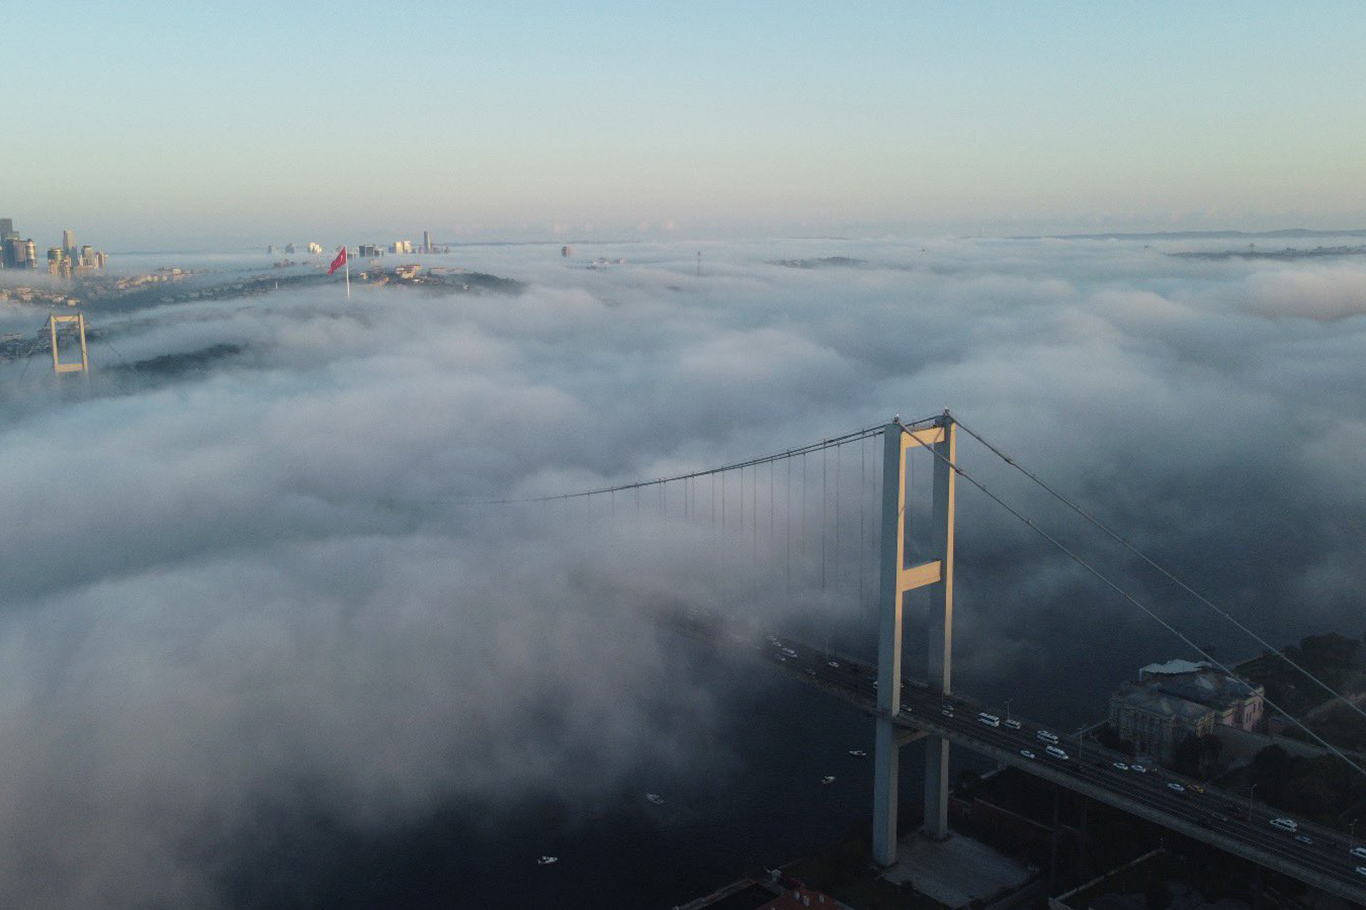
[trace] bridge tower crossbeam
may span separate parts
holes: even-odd
[[[912,430],[896,419],[885,426],[880,568],[878,685],[874,772],[873,860],[886,867],[897,862],[897,821],[900,741],[893,721],[901,710],[904,595],[913,589],[930,586],[929,654],[927,676],[930,687],[947,697],[951,684],[955,490],[953,464],[955,457],[955,424],[947,409],[928,429]],[[934,451],[930,560],[914,566],[905,565],[905,476],[907,451],[922,446]],[[949,742],[941,737],[927,736],[923,833],[940,841],[948,836],[947,815]]]

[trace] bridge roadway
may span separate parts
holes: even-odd
[[[1068,754],[1065,759],[1049,755],[1038,733],[1049,730],[1014,713],[1008,727],[1004,711],[992,711],[1002,719],[998,728],[978,719],[985,706],[957,695],[944,699],[919,682],[908,680],[902,683],[902,708],[894,723],[910,732],[932,734],[1016,768],[1351,901],[1366,905],[1366,847],[1355,848],[1336,831],[1299,820],[1294,834],[1271,826],[1271,819],[1287,817],[1285,813],[1210,786],[1200,793],[1198,782],[1155,767],[1143,772],[1119,769],[1115,763],[1131,765],[1131,758],[1074,736],[1060,736],[1059,746]],[[731,632],[732,639],[771,663],[875,716],[877,712],[875,667],[772,636],[756,642]],[[1173,783],[1185,788],[1179,792],[1168,785]]]

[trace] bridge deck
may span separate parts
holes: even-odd
[[[1270,825],[1285,813],[1214,788],[1198,791],[1199,783],[1156,767],[1144,773],[1116,768],[1115,763],[1129,764],[1130,758],[1070,735],[1058,741],[1067,758],[1051,756],[1038,736],[1042,725],[1012,714],[1018,728],[988,725],[979,720],[980,704],[956,695],[944,700],[917,681],[905,680],[902,691],[902,709],[893,722],[907,731],[937,736],[1025,772],[1223,850],[1350,901],[1366,905],[1366,856],[1353,856],[1352,845],[1337,832],[1301,821],[1294,833]],[[754,641],[732,630],[727,636],[748,653],[848,703],[872,717],[877,715],[874,667],[841,655],[829,656],[798,642]],[[706,627],[686,630],[714,642],[720,633],[713,619]]]

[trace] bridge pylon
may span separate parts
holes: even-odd
[[[931,590],[927,678],[931,689],[948,696],[951,686],[955,489],[955,424],[947,409],[928,429],[912,430],[895,419],[885,427],[880,568],[878,676],[878,712],[875,742],[874,785],[873,860],[886,867],[897,861],[897,816],[899,785],[899,753],[901,741],[893,721],[901,709],[901,695],[904,599],[906,592],[928,586]],[[936,454],[933,472],[932,519],[929,561],[911,567],[905,564],[905,488],[906,452],[924,445]],[[923,833],[940,841],[948,836],[947,814],[949,741],[927,735]]]

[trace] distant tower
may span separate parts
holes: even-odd
[[[571,256],[572,252],[572,248],[568,245],[564,245],[561,252],[563,257],[567,258]]]
[[[700,278],[702,267],[702,251],[698,250],[697,253],[697,274]]]
[[[429,231],[423,230],[422,251],[424,253],[428,253],[432,252],[432,249]]]
[[[74,259],[78,258],[79,252],[74,240],[74,233],[70,230],[64,230],[62,240],[62,248],[66,253],[69,258]]]
[[[63,315],[53,313],[49,315],[48,326],[50,332],[52,360],[54,373],[80,372],[88,373],[88,361],[85,326],[83,314]],[[58,347],[58,324],[74,324],[80,347],[80,362],[63,363],[60,357]]]

